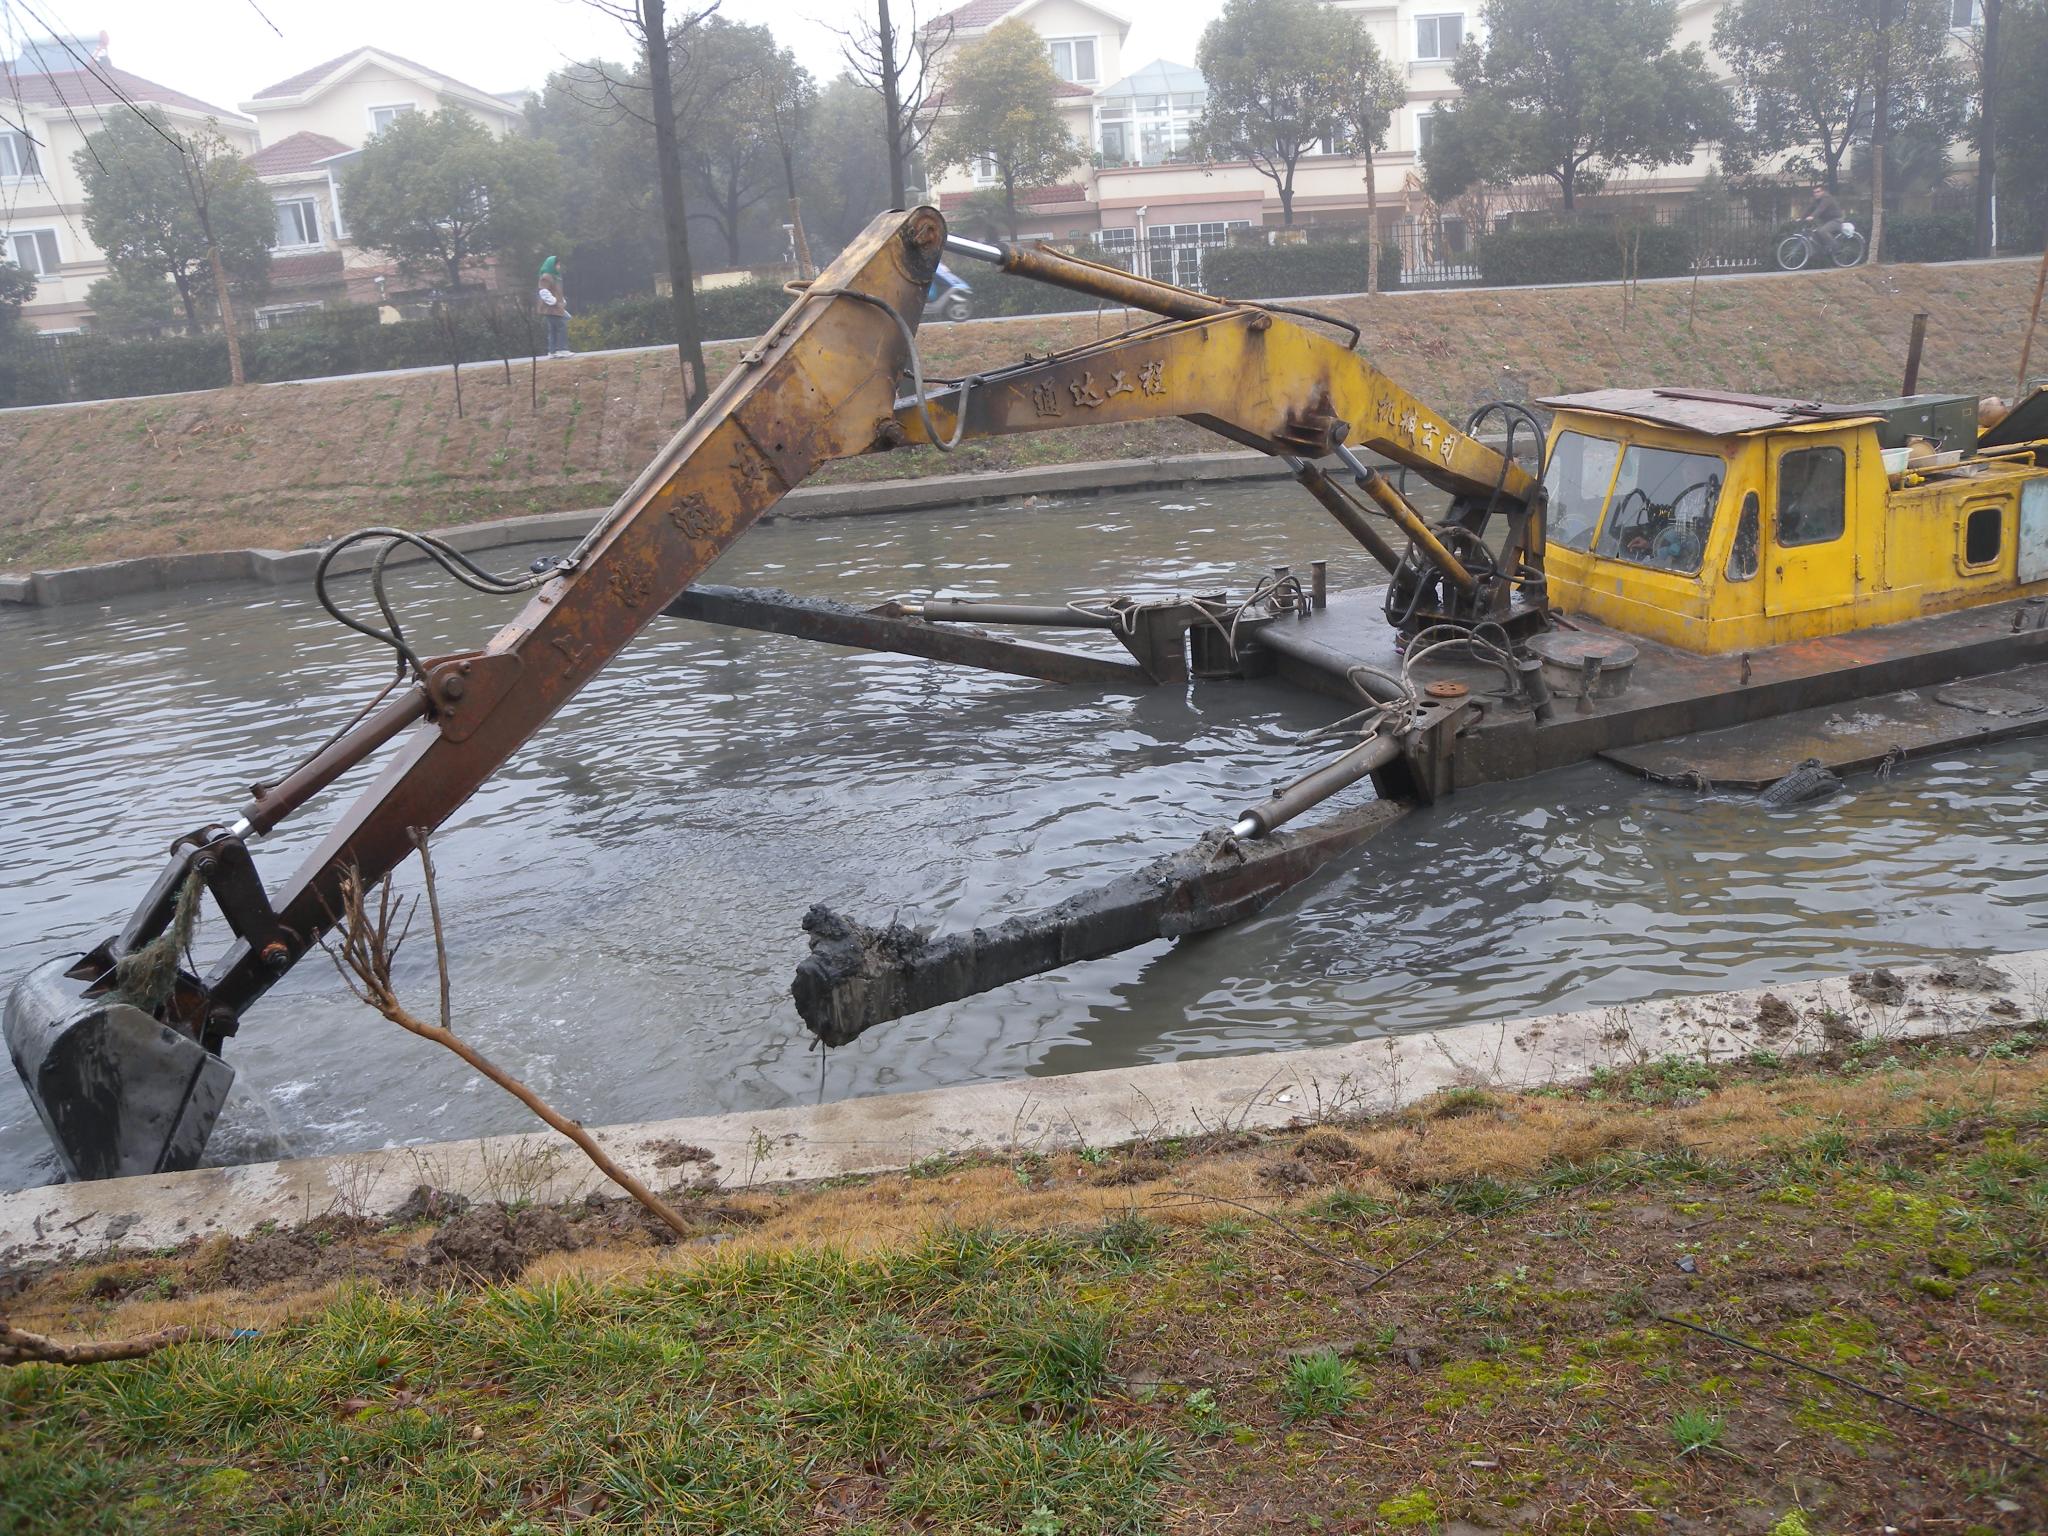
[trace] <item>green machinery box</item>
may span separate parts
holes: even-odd
[[[1860,403],[1853,408],[1882,418],[1877,430],[1883,449],[1907,447],[1910,437],[1933,438],[1937,451],[1974,448],[1978,429],[1978,402],[1974,396],[1922,394]]]

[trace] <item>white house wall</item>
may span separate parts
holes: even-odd
[[[509,108],[494,111],[466,97],[444,93],[409,76],[403,75],[373,63],[301,105],[272,106],[259,101],[246,104],[249,112],[257,119],[264,145],[274,144],[302,130],[318,133],[352,147],[360,147],[371,134],[371,108],[406,105],[429,114],[448,104],[466,109],[502,137],[523,121]]]
[[[127,112],[125,107],[105,109],[76,104],[72,111],[20,104],[0,95],[0,116],[11,122],[25,121],[38,141],[39,177],[0,180],[0,234],[8,235],[42,229],[54,232],[61,266],[56,276],[38,276],[36,297],[23,310],[23,317],[38,330],[60,332],[79,329],[91,314],[84,297],[93,283],[109,274],[105,255],[87,236],[84,218],[84,189],[72,160],[88,134],[102,128],[110,111]],[[221,132],[245,155],[256,149],[256,135],[252,126],[234,119],[220,119]],[[207,122],[202,114],[146,102],[182,130],[195,131]]]

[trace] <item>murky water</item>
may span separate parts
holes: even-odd
[[[1189,840],[1323,754],[1298,737],[1335,711],[1310,697],[1230,685],[1107,696],[662,620],[444,828],[436,844],[463,1032],[573,1115],[594,1123],[766,1106],[991,1078],[1310,1044],[1465,1020],[1795,978],[1844,966],[2040,946],[2048,917],[2048,749],[2028,742],[1914,766],[1823,807],[1770,817],[1746,799],[1660,790],[1596,764],[1461,796],[1310,882],[1256,922],[1176,948],[1162,943],[891,1024],[821,1061],[786,999],[809,903],[952,928],[1031,909]],[[307,596],[241,587],[0,618],[0,977],[104,937],[154,876],[169,838],[237,807],[242,786],[296,760],[382,680],[382,653],[335,627]],[[1370,579],[1299,493],[1276,487],[756,529],[713,576],[862,600],[922,589],[1036,600],[1244,585],[1256,569],[1329,555],[1336,581]],[[450,1057],[368,1014],[315,956],[252,1012],[229,1054],[297,1152],[330,1151],[524,1128],[524,1112]],[[441,650],[477,643],[515,607],[412,574],[397,581],[408,614]],[[10,1072],[0,1084],[0,1187],[52,1177],[43,1135]],[[327,824],[325,800],[257,851],[274,884]],[[411,995],[429,1005],[432,961],[419,944],[407,955]]]

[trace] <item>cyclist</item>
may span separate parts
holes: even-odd
[[[1822,183],[1817,182],[1811,186],[1812,200],[1801,221],[1810,226],[1817,248],[1832,259],[1838,237],[1843,229],[1844,217],[1841,205]]]

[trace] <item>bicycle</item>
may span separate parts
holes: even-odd
[[[1852,267],[1862,262],[1867,252],[1867,241],[1852,223],[1844,222],[1840,231],[1833,239],[1831,247],[1815,231],[1795,230],[1780,241],[1776,249],[1777,266],[1783,271],[1803,270],[1818,256],[1829,258],[1838,269]]]

